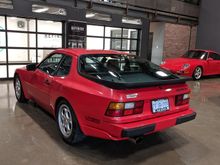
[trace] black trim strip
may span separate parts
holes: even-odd
[[[62,33],[58,33],[46,32],[42,32],[30,31],[26,31],[12,30],[0,30],[0,32],[16,33],[21,33],[25,34],[23,33],[30,34],[40,34],[45,35],[43,34],[54,35],[58,35],[62,36]]]
[[[95,36],[89,35],[85,36],[91,38],[98,38],[109,39],[113,39],[126,40],[131,40],[138,41],[138,38],[127,38],[123,37],[125,38],[121,37],[113,37],[109,36],[111,37],[105,36],[97,36],[93,35]]]
[[[51,50],[62,49],[62,47],[55,47],[57,48],[51,47],[13,47],[9,46],[9,47],[0,46],[0,49],[22,49],[29,50],[40,49],[45,50],[43,49],[47,50]]]
[[[184,84],[187,81],[191,80],[191,78],[182,77],[176,78],[178,79],[164,80],[158,80],[150,82],[136,83],[122,83],[112,82],[104,80],[101,80],[87,74],[85,74],[81,72],[79,72],[80,75],[88,79],[105,86],[114,89],[119,89],[117,90],[127,89],[132,89],[139,88],[150,87],[164,85],[180,84]]]
[[[155,130],[156,124],[153,124],[149,125],[141,127],[129,129],[126,129],[122,130],[122,137],[134,137],[143,135],[151,132]]]
[[[181,124],[185,122],[187,122],[195,119],[196,115],[196,112],[193,113],[179,118],[177,118],[176,123],[176,125]]]

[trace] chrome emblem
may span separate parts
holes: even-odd
[[[128,99],[137,98],[138,94],[136,93],[132,94],[130,94],[126,95],[127,100]]]

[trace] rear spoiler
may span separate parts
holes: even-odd
[[[188,77],[184,77],[175,75],[176,78],[175,79],[163,80],[158,80],[149,82],[137,83],[124,83],[112,82],[104,80],[101,80],[94,77],[86,74],[81,73],[79,74],[86,78],[100,84],[113,89],[123,90],[128,89],[135,89],[139,88],[150,87],[164,85],[181,84],[187,83],[185,82],[188,81],[192,80],[192,78]]]

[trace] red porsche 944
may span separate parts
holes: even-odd
[[[190,90],[186,83],[187,79],[173,74],[146,60],[120,52],[114,51],[88,50],[82,49],[62,49],[54,51],[50,54],[39,64],[30,64],[23,68],[17,69],[14,76],[14,84],[16,97],[19,102],[26,102],[30,99],[53,115],[57,122],[58,128],[63,139],[70,144],[76,143],[82,140],[85,136],[89,136],[106,139],[115,140],[122,140],[133,139],[152,133],[192,120],[196,117],[196,113],[189,107],[189,99]]]
[[[161,67],[162,67],[169,70],[174,73],[181,75],[189,76],[195,79],[195,80],[199,80],[202,76],[215,75],[220,74],[220,55],[217,53],[212,51],[206,50],[191,50],[182,55],[181,57],[177,58],[166,59],[166,60],[162,62]]]

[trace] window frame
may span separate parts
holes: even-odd
[[[209,59],[208,58],[210,53],[206,51],[201,51],[203,50],[199,51],[201,50],[196,51],[198,50],[189,50],[185,53],[183,53],[185,54],[180,57],[191,59],[205,60]],[[198,58],[190,58],[188,57],[190,52],[196,52],[205,53],[205,58],[204,59]],[[187,54],[187,57],[184,56]]]
[[[88,74],[81,72],[81,68],[80,61],[82,57],[90,56],[93,54],[82,54],[78,57],[77,64],[77,71],[79,75],[87,79],[112,89],[123,90],[147,87],[150,87],[164,85],[179,84],[184,83],[187,81],[191,80],[191,78],[185,77],[180,77],[170,72],[170,73],[173,77],[173,79],[165,80],[158,80],[150,82],[129,83],[119,82],[110,81],[106,80],[102,80]],[[121,55],[126,55],[128,54],[121,53]],[[111,55],[120,55],[118,54],[114,54],[114,53]],[[133,56],[135,55],[130,55]],[[151,63],[150,60],[149,62]],[[154,65],[156,65],[155,63]]]
[[[73,57],[70,55],[69,55],[62,53],[64,55],[60,62],[60,63],[57,70],[56,71],[53,76],[58,77],[65,77],[69,75],[71,71],[73,62]],[[59,70],[62,63],[65,59],[65,57],[70,57],[71,59],[71,63],[69,71],[66,75],[57,75],[58,71]]]
[[[220,55],[218,53],[212,52],[209,53],[209,58],[212,58],[214,61],[220,61]],[[211,55],[215,55],[216,57],[213,58],[213,57],[211,57]],[[217,57],[217,59],[216,58]],[[218,57],[217,57],[218,56]]]
[[[30,63],[30,61],[10,61],[9,58],[9,49],[26,49],[28,51],[35,52],[34,56],[33,54],[33,59],[34,59],[31,63],[39,63],[42,58],[39,57],[40,53],[40,51],[44,50],[53,52],[55,49],[64,48],[65,46],[64,37],[65,39],[64,33],[55,33],[39,32],[38,27],[38,20],[46,21],[50,21],[59,22],[62,24],[61,31],[64,32],[64,21],[53,19],[48,19],[32,17],[28,17],[16,16],[16,18],[26,19],[33,20],[35,25],[35,28],[29,31],[27,30],[9,30],[8,27],[8,21],[9,17],[13,17],[8,15],[3,15],[1,14],[0,16],[4,18],[4,29],[0,29],[0,32],[4,32],[5,34],[5,40],[6,44],[2,46],[0,46],[0,49],[5,49],[6,51],[6,59],[5,61],[0,63],[0,66],[2,66],[6,65],[6,73],[5,77],[0,78],[1,79],[8,79],[12,78],[9,73],[9,67],[15,65],[21,66],[24,65],[30,64]],[[23,34],[32,35],[36,36],[35,37],[35,41],[36,41],[34,45],[28,47],[28,45],[24,47],[10,46],[8,44],[8,33],[10,33],[11,32]],[[47,35],[58,35],[62,37],[61,40],[61,47],[48,47],[50,46],[44,47],[39,47],[38,42],[38,37],[40,34]]]
[[[43,60],[37,65],[37,69],[46,74],[51,76],[58,77],[65,77],[69,75],[71,71],[73,62],[73,57],[70,55],[63,53],[55,52],[53,52],[50,54]],[[62,56],[61,60],[59,61],[57,69],[52,73],[54,74],[50,74],[46,72],[45,72],[41,69],[39,68],[42,63],[43,63],[49,58],[54,55],[56,54],[61,54]],[[71,61],[70,70],[68,74],[64,75],[57,75],[58,69],[59,71],[60,66],[65,59],[65,57],[71,57]]]
[[[58,67],[57,68],[53,73],[56,73],[58,69],[59,68],[62,61],[64,57],[64,54],[62,53],[52,52],[54,53],[49,54],[42,62],[37,65],[37,69],[44,73],[48,75],[54,76],[54,74],[51,74],[46,72],[41,69],[40,68],[41,65],[48,59],[52,56],[57,54],[61,54],[62,56],[62,57],[58,63]]]
[[[85,37],[88,38],[101,38],[103,41],[102,50],[106,50],[106,39],[109,39],[110,41],[110,46],[109,44],[110,50],[113,50],[125,52],[131,52],[129,53],[135,52],[135,55],[138,56],[139,56],[140,51],[141,35],[141,29],[137,28],[118,27],[116,26],[100,25],[99,25],[92,23],[88,23],[87,26],[89,25],[100,26],[104,28],[104,31],[102,36],[92,35],[92,36],[87,34]],[[106,28],[111,28],[120,29],[121,31],[121,36],[119,37],[112,37],[111,34],[108,37],[106,34]],[[122,48],[122,44],[123,40],[131,41],[129,42],[136,41],[136,49],[134,50],[130,50],[131,44],[127,50],[123,50]],[[125,30],[129,30],[129,29],[138,31],[137,32],[137,38],[130,37],[130,38],[123,37],[124,31]],[[112,49],[112,41],[115,40],[120,40],[120,49]]]

